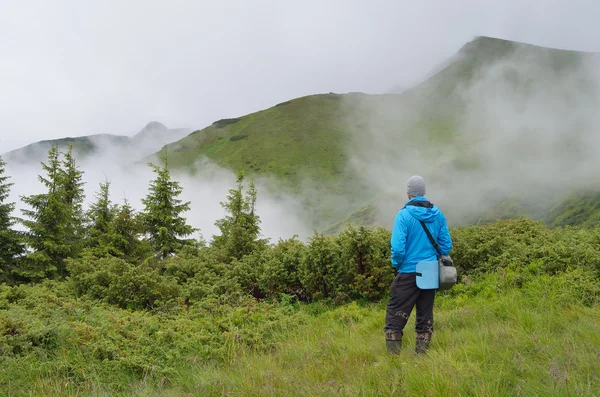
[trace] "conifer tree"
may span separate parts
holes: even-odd
[[[22,197],[22,201],[33,209],[22,209],[23,214],[30,219],[20,220],[28,230],[26,237],[27,244],[32,251],[19,269],[19,275],[27,279],[38,279],[48,277],[53,278],[60,275],[64,275],[66,270],[63,261],[69,254],[71,250],[66,238],[65,227],[68,222],[69,211],[63,200],[63,191],[61,183],[61,172],[58,147],[54,146],[48,151],[48,164],[42,163],[42,167],[47,176],[38,176],[39,181],[48,189],[46,193]]]
[[[12,213],[15,207],[15,203],[6,203],[9,195],[10,189],[13,184],[8,182],[9,176],[4,176],[6,163],[0,156],[0,281],[5,281],[9,279],[11,271],[16,267],[17,260],[24,252],[24,248],[21,234],[12,229],[15,223]]]
[[[156,254],[163,259],[181,249],[186,242],[182,237],[190,236],[196,230],[186,223],[186,219],[181,216],[182,212],[190,211],[190,202],[184,202],[176,197],[182,193],[182,189],[177,181],[172,180],[166,156],[162,158],[164,163],[162,167],[149,163],[157,177],[151,183],[148,194],[142,201],[145,207],[141,215],[145,231],[150,236],[148,240]]]
[[[70,256],[75,256],[80,252],[83,247],[84,231],[84,214],[83,210],[84,190],[84,184],[82,180],[83,173],[76,165],[72,152],[73,150],[72,145],[68,145],[68,150],[64,155],[64,160],[62,161],[61,178],[60,178],[63,200],[68,212],[65,228],[66,236],[69,241],[71,248]]]
[[[27,244],[32,251],[19,268],[18,274],[27,279],[53,278],[66,276],[67,272],[65,258],[75,257],[80,253],[83,228],[82,204],[84,196],[83,190],[82,173],[76,166],[70,145],[63,162],[60,161],[58,147],[54,144],[49,151],[47,164],[42,163],[42,167],[47,176],[38,176],[39,180],[47,189],[46,193],[22,197],[22,201],[32,208],[21,210],[28,219],[20,220],[28,230],[25,235]]]
[[[220,203],[226,212],[226,216],[222,219],[216,221],[215,224],[221,232],[221,236],[213,236],[213,245],[224,249],[229,258],[241,259],[242,257],[251,253],[262,241],[258,239],[260,232],[260,218],[256,213],[255,208],[257,197],[257,192],[253,181],[250,182],[248,191],[245,198],[243,194],[243,186],[244,176],[242,172],[238,172],[236,181],[237,185],[237,189],[230,189],[227,197],[227,201]]]
[[[100,257],[108,255],[119,256],[119,251],[113,244],[115,237],[111,235],[114,230],[114,225],[118,209],[118,206],[112,203],[110,199],[110,181],[100,183],[100,191],[96,195],[96,201],[93,202],[87,212],[87,216],[88,222],[86,247],[92,250],[95,255]]]
[[[110,244],[115,250],[115,255],[131,263],[139,262],[148,254],[149,248],[146,243],[140,240],[140,236],[143,234],[144,228],[141,218],[134,210],[125,198],[124,204],[117,210],[113,223],[110,228]]]

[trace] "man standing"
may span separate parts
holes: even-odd
[[[387,307],[385,322],[386,346],[389,353],[394,354],[399,353],[402,343],[403,332],[413,308],[416,304],[416,353],[423,353],[428,349],[433,329],[433,304],[436,290],[420,289],[416,283],[416,263],[423,261],[437,261],[437,253],[419,221],[423,221],[438,244],[442,255],[448,255],[452,248],[452,242],[445,217],[441,211],[424,197],[426,193],[426,187],[424,179],[419,176],[413,176],[407,180],[407,193],[409,201],[396,215],[391,236],[391,263],[398,272],[391,285],[391,296]]]

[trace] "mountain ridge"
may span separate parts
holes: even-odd
[[[131,136],[102,133],[71,137],[73,136],[38,141],[17,149],[1,154],[7,163],[16,163],[23,164],[45,160],[48,151],[52,145],[58,145],[60,150],[64,150],[70,143],[73,147],[73,151],[76,158],[81,160],[114,149],[125,151],[132,150],[140,157],[156,152],[166,144],[181,139],[192,131],[188,128],[178,128],[170,129],[160,122],[152,121],[139,131]]]
[[[539,97],[569,98],[574,96],[577,101],[588,100],[598,93],[595,77],[579,73],[587,61],[597,61],[600,53],[558,49],[478,35],[465,44],[439,70],[428,78],[398,94],[328,93],[308,95],[232,119],[221,125],[218,121],[167,146],[173,166],[193,170],[197,159],[207,157],[224,167],[244,171],[255,176],[266,175],[274,176],[299,192],[307,187],[306,179],[319,181],[330,190],[337,192],[346,205],[348,196],[352,196],[351,211],[343,215],[329,207],[314,217],[320,219],[332,213],[330,225],[335,225],[344,220],[382,224],[380,219],[389,219],[398,208],[397,201],[402,189],[375,186],[374,179],[384,179],[385,169],[383,165],[372,175],[361,176],[361,171],[347,165],[363,152],[368,152],[361,164],[367,170],[380,157],[398,158],[394,148],[409,147],[409,152],[419,152],[422,158],[431,157],[437,165],[426,171],[433,186],[439,185],[439,189],[452,189],[450,181],[459,173],[484,172],[487,160],[484,155],[495,155],[487,146],[496,141],[505,146],[511,139],[528,143],[521,150],[531,146],[526,131],[537,127],[525,118],[507,130],[515,136],[501,142],[505,120],[499,119],[497,125],[489,124],[490,129],[499,129],[497,134],[482,134],[479,127],[482,122],[495,123],[494,103],[478,111],[480,97],[498,99],[497,89],[503,90],[502,107],[515,106],[510,101],[539,104],[540,116],[552,118],[551,110]],[[489,202],[486,208],[472,209],[484,205],[479,202],[465,203],[458,217],[474,221],[532,214],[538,217],[537,209],[523,203],[527,199],[517,200],[508,192],[499,192],[512,204],[504,205],[492,183],[478,201]],[[310,151],[303,148],[307,132],[315,135]],[[283,152],[291,156],[283,160],[272,153]],[[399,169],[409,167],[409,162],[396,162]],[[564,128],[570,131],[578,125],[575,120]],[[458,200],[451,197],[446,199],[451,208]],[[554,192],[547,199],[560,202]],[[306,205],[321,205],[319,198]],[[577,87],[591,87],[596,91],[591,92]],[[551,140],[565,139],[557,133]],[[506,116],[513,118],[510,107]],[[499,163],[486,166],[505,167]],[[373,207],[385,207],[379,212]],[[390,173],[388,179],[398,177]],[[542,208],[552,207],[546,202]],[[547,123],[540,119],[540,126]]]
[[[311,225],[318,229],[334,232],[346,222],[385,225],[399,208],[403,197],[401,182],[413,173],[422,173],[436,192],[435,201],[448,208],[452,224],[492,220],[498,218],[529,216],[545,218],[551,225],[580,221],[579,217],[561,216],[561,211],[578,212],[578,206],[596,199],[594,194],[561,206],[558,187],[548,186],[552,172],[542,169],[543,174],[529,176],[520,169],[538,169],[537,160],[559,173],[585,159],[594,169],[595,164],[586,153],[596,121],[589,113],[562,116],[563,109],[582,108],[581,104],[597,103],[599,95],[598,82],[587,63],[599,60],[600,53],[558,49],[486,36],[475,36],[418,83],[397,93],[367,94],[354,92],[313,94],[293,99],[237,117],[218,120],[203,128],[194,130],[141,157],[140,162],[158,159],[158,149],[167,149],[170,165],[175,169],[199,173],[203,171],[202,159],[207,159],[228,170],[243,171],[251,177],[269,179],[277,189],[293,193],[302,201]],[[474,180],[481,181],[476,197],[464,197],[461,186]],[[512,190],[503,186],[504,179],[529,178]],[[148,123],[148,131],[165,131],[162,124]],[[546,203],[530,205],[542,191]],[[600,189],[600,183],[588,175],[593,187]],[[554,209],[548,216],[539,215],[540,210]],[[580,186],[569,184],[569,191],[577,192]],[[558,175],[570,183],[567,175]],[[537,186],[526,191],[527,184]],[[543,143],[544,150],[536,149]]]

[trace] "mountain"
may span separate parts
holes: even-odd
[[[429,182],[432,197],[447,213],[451,224],[480,222],[501,217],[533,216],[546,219],[548,210],[559,208],[566,195],[583,189],[600,190],[600,181],[595,172],[600,163],[593,149],[598,142],[600,91],[600,54],[549,48],[490,37],[476,37],[429,74],[425,80],[396,94],[370,95],[359,93],[311,95],[277,104],[273,107],[239,117],[220,120],[167,146],[171,165],[200,173],[202,158],[208,158],[225,167],[276,181],[280,187],[301,196],[315,227],[335,231],[347,222],[388,225],[405,200],[404,182],[411,174],[422,174]],[[575,200],[571,206],[584,202]]]
[[[184,128],[169,129],[161,123],[155,121],[149,123],[141,130],[132,137],[126,136],[106,134],[99,134],[76,137],[67,137],[59,139],[40,141],[1,155],[8,163],[27,164],[35,164],[46,160],[48,151],[53,145],[58,145],[61,150],[66,149],[67,145],[72,144],[75,157],[81,160],[107,154],[111,154],[117,157],[127,153],[127,158],[141,157],[154,153],[168,143],[179,140],[192,131]]]
[[[463,45],[454,55],[433,67],[417,85],[392,88],[387,94],[373,95],[356,92],[315,94],[289,100],[250,114],[218,120],[200,130],[171,130],[159,123],[150,123],[134,137],[100,135],[41,142],[4,155],[6,161],[44,159],[51,143],[73,143],[80,154],[91,158],[112,152],[131,161],[145,162],[156,159],[159,150],[166,149],[173,169],[199,174],[207,171],[206,159],[230,170],[240,170],[270,186],[269,197],[292,197],[300,203],[303,218],[314,228],[331,233],[338,231],[348,223],[390,226],[396,213],[406,200],[403,183],[413,174],[423,175],[428,182],[428,197],[445,212],[450,225],[486,222],[497,218],[534,217],[555,226],[574,224],[595,225],[600,217],[600,158],[594,149],[600,145],[600,54],[552,48],[489,37],[480,36]]]

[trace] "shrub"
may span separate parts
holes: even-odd
[[[504,220],[482,226],[473,226],[457,228],[452,231],[454,246],[451,255],[461,274],[474,274],[494,271],[500,268],[512,267],[518,269],[523,269],[536,261],[544,274],[555,274],[565,270],[569,267],[580,267],[591,269],[600,270],[600,253],[598,249],[600,241],[600,228],[592,229],[583,229],[570,227],[564,228],[548,229],[542,222],[535,222],[529,219]]]
[[[541,242],[547,243],[549,238],[548,230],[541,222],[537,222],[527,219],[521,220],[503,220],[480,226],[459,227],[452,230],[453,247],[451,255],[457,267],[462,274],[466,273],[487,271],[507,266],[511,263],[523,263],[532,257],[532,247]]]
[[[245,139],[249,136],[247,135],[234,135],[229,138],[229,140],[233,142],[236,141]]]
[[[389,247],[390,232],[382,228],[368,228],[363,226],[356,228],[350,226],[340,234],[338,239],[341,249],[341,261],[353,278],[353,282],[349,287],[349,292],[352,298],[356,299],[361,298],[369,300],[379,300],[386,294],[395,275],[394,269],[391,265],[391,255]]]
[[[242,119],[240,118],[231,118],[227,119],[221,119],[214,122],[213,125],[214,126],[217,128],[222,128],[228,125],[231,125],[236,123]]]
[[[309,297],[313,299],[332,298],[343,298],[343,294],[348,294],[352,280],[352,274],[345,269],[340,259],[340,248],[336,237],[326,236],[323,234],[316,233],[311,238],[300,263],[299,277]]]
[[[98,258],[89,255],[79,260],[68,260],[68,268],[71,274],[70,281],[78,295],[86,295],[95,299],[99,299],[123,308],[132,309],[152,309],[169,304],[173,304],[179,295],[179,287],[174,281],[160,274],[157,270],[152,268],[147,264],[133,265],[119,258],[112,257]]]
[[[265,295],[272,297],[276,297],[285,294],[295,296],[300,299],[306,299],[306,294],[299,277],[299,269],[301,265],[302,258],[306,251],[306,246],[295,237],[285,240],[281,240],[271,249],[266,251],[263,269],[258,279],[259,286]]]
[[[178,283],[180,287],[180,296],[182,300],[188,304],[196,303],[202,300],[226,295],[229,296],[238,296],[242,294],[240,286],[237,281],[231,275],[231,266],[221,260],[219,250],[212,247],[197,249],[191,247],[187,247],[176,256],[168,259],[163,262],[164,266],[164,275]]]

